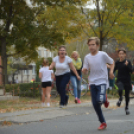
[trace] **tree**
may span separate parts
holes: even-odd
[[[134,12],[133,0],[90,0],[88,4],[88,7],[91,7],[92,5],[92,8],[86,8],[81,7],[81,10],[83,14],[84,14],[86,18],[87,24],[82,26],[84,32],[86,36],[90,37],[92,36],[96,36],[100,38],[100,50],[102,50],[103,45],[105,45],[109,39],[116,39],[119,44],[126,43],[127,43],[127,45],[130,49],[134,49],[134,46],[132,45],[134,42],[133,34],[134,30],[134,17],[133,10]]]
[[[3,79],[4,83],[7,83],[7,58],[11,56],[15,56],[22,57],[28,63],[29,63],[34,60],[37,60],[38,55],[36,50],[38,46],[43,46],[47,48],[55,50],[58,45],[64,44],[66,36],[63,31],[58,30],[61,28],[56,28],[56,24],[58,24],[58,18],[56,21],[55,18],[62,13],[62,10],[65,6],[68,10],[68,12],[71,8],[75,10],[78,5],[82,5],[87,1],[85,0],[53,0],[31,0],[31,6],[27,6],[29,5],[23,0],[2,0],[0,4],[1,19],[0,32],[0,46],[1,50],[0,54],[2,59],[3,73]],[[10,51],[10,46],[14,46],[14,52],[9,54],[6,52]],[[54,9],[58,9],[57,10],[59,15],[55,14]],[[66,27],[70,23],[65,23],[64,28]],[[70,18],[65,20],[68,22],[71,20],[71,16]],[[70,26],[71,28],[76,29],[75,26]],[[53,9],[53,13],[49,12],[50,10],[52,11]],[[70,31],[70,27],[68,31],[69,33]],[[48,16],[52,16],[51,18]]]

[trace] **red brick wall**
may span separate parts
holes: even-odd
[[[0,67],[0,86],[2,83],[2,77],[1,72],[2,74],[2,69]],[[1,56],[0,58],[0,66],[1,64]]]

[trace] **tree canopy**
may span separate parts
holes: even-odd
[[[83,30],[86,36],[90,37],[92,36],[96,36],[100,38],[101,43],[100,50],[102,50],[102,46],[105,45],[105,41],[113,38],[117,40],[119,44],[123,43],[127,43],[127,45],[130,49],[134,49],[134,46],[132,45],[134,42],[133,34],[134,28],[134,15],[133,10],[134,12],[133,0],[89,0],[88,7],[86,9],[82,7],[81,8],[82,13],[85,15],[87,23],[84,25],[83,26]]]

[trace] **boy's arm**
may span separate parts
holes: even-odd
[[[86,57],[85,56],[83,64],[82,73],[87,74],[89,69],[89,65]]]
[[[82,73],[87,74],[88,72],[89,71],[85,68],[83,68],[82,71]]]
[[[109,70],[110,68],[109,74],[109,76],[112,80],[114,77],[114,72],[113,74],[114,68],[114,60],[110,57],[107,55],[108,54],[104,52],[104,55],[105,63],[108,64]]]
[[[113,71],[114,73],[114,60],[112,65],[111,63],[109,66],[110,71],[109,72],[109,77],[112,79],[115,77]]]
[[[125,65],[126,65],[129,72],[132,73],[133,72],[132,65],[130,61],[126,60]]]

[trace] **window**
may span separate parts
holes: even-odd
[[[36,73],[36,67],[37,66],[33,65],[32,72],[33,75],[37,74]]]
[[[27,75],[29,75],[29,70],[24,70],[24,74]]]

